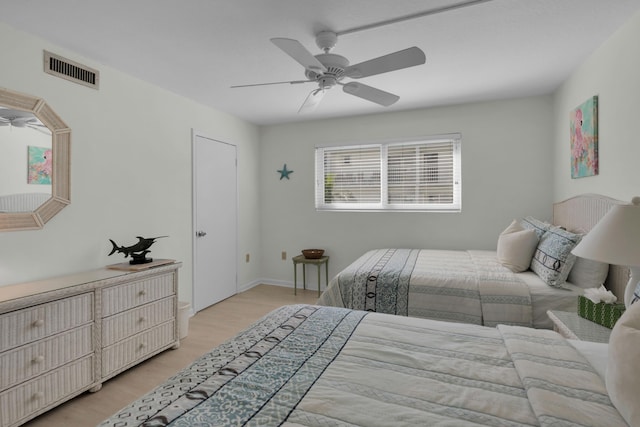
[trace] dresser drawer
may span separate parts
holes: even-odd
[[[94,317],[93,293],[86,293],[70,297],[0,315],[0,352],[8,350],[91,322]]]
[[[109,346],[128,337],[175,318],[175,297],[169,297],[113,316],[103,319],[102,334],[103,347]]]
[[[93,324],[88,324],[83,326],[28,345],[22,346],[0,354],[0,391],[38,375],[90,354],[93,352]]]
[[[86,357],[52,371],[35,379],[0,393],[0,425],[5,426],[11,425],[23,419],[28,418],[50,406],[58,404],[63,400],[88,388],[94,381],[94,362],[93,357]]]
[[[107,377],[126,367],[128,367],[145,359],[151,354],[162,348],[176,342],[175,331],[175,323],[172,319],[172,321],[162,324],[104,349],[102,355],[102,373],[103,377]]]
[[[144,279],[140,279],[130,283],[108,287],[102,290],[102,316],[105,317],[154,301],[171,296],[175,294],[174,285],[175,273],[162,274]]]

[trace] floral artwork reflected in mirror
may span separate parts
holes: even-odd
[[[52,148],[44,147],[28,146],[28,173],[27,180],[28,184],[51,185],[52,167]]]

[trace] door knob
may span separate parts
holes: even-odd
[[[202,237],[206,236],[207,233],[203,231],[197,231],[196,234],[197,237]]]

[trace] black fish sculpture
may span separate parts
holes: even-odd
[[[149,249],[156,240],[157,239],[167,237],[169,236],[162,236],[151,238],[145,238],[137,235],[138,242],[133,245],[127,247],[119,246],[111,239],[109,239],[113,246],[109,256],[117,252],[124,254],[125,258],[131,256],[132,260],[128,262],[131,264],[142,264],[152,262],[153,258],[147,258],[146,255],[151,252]]]

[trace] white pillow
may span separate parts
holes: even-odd
[[[538,243],[538,237],[535,231],[531,229],[524,229],[518,221],[514,220],[499,236],[497,246],[497,260],[504,266],[514,272],[521,272],[528,269],[535,250]]]
[[[576,257],[575,263],[571,269],[567,278],[567,281],[581,288],[598,288],[603,285],[607,277],[609,269],[609,264],[593,260],[586,259],[581,257]]]
[[[616,323],[611,333],[609,343],[609,352],[606,376],[606,385],[611,401],[630,426],[640,426],[640,406],[639,402],[640,390],[640,375],[638,375],[638,361],[640,361],[640,303],[633,303]]]

